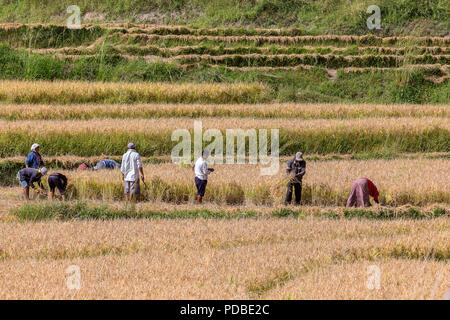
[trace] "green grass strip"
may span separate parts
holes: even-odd
[[[233,213],[222,211],[203,209],[181,210],[176,209],[164,211],[158,210],[136,210],[133,204],[124,209],[112,208],[107,205],[90,205],[86,202],[80,201],[75,202],[51,202],[27,203],[18,209],[14,209],[10,212],[17,217],[21,222],[28,221],[61,220],[59,221],[76,220],[100,220],[123,219],[227,219],[254,218],[282,218],[293,217],[299,219],[305,218],[309,213],[300,209],[294,210],[289,208],[285,208],[273,210],[271,214],[267,215],[253,210],[233,211]],[[426,212],[418,208],[409,208],[404,210],[386,209],[345,209],[342,214],[332,210],[322,213],[314,214],[315,217],[337,219],[377,219],[381,220],[404,219],[429,219],[444,216],[448,216],[448,212],[444,208],[436,207],[430,212]]]
[[[179,219],[202,218],[206,219],[239,218],[245,218],[256,217],[258,214],[254,211],[245,211],[237,213],[229,213],[209,210],[205,209],[183,210],[164,211],[150,210],[135,210],[133,204],[130,204],[129,208],[121,209],[113,209],[106,205],[89,206],[86,202],[79,201],[75,202],[58,202],[28,203],[18,209],[13,210],[12,213],[18,217],[20,221],[63,220],[61,221],[72,220],[83,220],[90,219],[94,220],[129,219]]]

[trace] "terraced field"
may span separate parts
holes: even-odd
[[[448,160],[442,159],[426,160],[422,159],[400,160],[335,160],[311,162],[308,168],[308,174],[305,178],[302,198],[305,205],[345,206],[350,187],[355,177],[368,176],[379,182],[381,205],[394,206],[409,205],[424,206],[439,203],[450,203],[449,185],[450,181]],[[231,165],[225,164],[215,166],[220,175],[211,178],[205,200],[220,205],[242,205],[246,204],[261,205],[281,205],[288,180],[284,174],[284,162],[279,164],[280,170],[276,176],[260,176],[260,165],[238,164]],[[178,166],[171,163],[149,164],[144,167],[147,179],[147,185],[143,187],[145,200],[175,203],[185,203],[194,202],[196,191],[192,181],[192,171],[190,167]],[[70,178],[71,184],[67,193],[70,199],[121,200],[123,191],[119,171],[105,172],[99,177],[98,172],[77,172],[73,170],[59,170]],[[422,181],[429,181],[426,185]],[[21,189],[17,188],[18,195]]]
[[[327,298],[390,299],[441,299],[446,293],[449,283],[448,218],[429,221],[371,221],[271,219],[221,220],[87,221],[0,224],[3,236],[0,240],[0,246],[6,249],[2,252],[0,264],[1,276],[2,298],[89,299],[127,298],[154,299],[208,299],[212,297],[222,299],[319,299]],[[65,286],[66,277],[65,270],[70,265],[79,265],[82,273],[81,290],[68,290]],[[382,273],[380,290],[367,290],[366,269],[372,265],[378,265]]]
[[[271,88],[251,101],[242,98],[241,102],[265,102],[269,100],[305,102],[420,103],[445,103],[448,99],[449,92],[446,80],[448,76],[450,38],[446,36],[400,36],[382,37],[374,35],[349,36],[339,35],[307,35],[301,30],[293,28],[289,29],[197,28],[135,24],[114,24],[84,25],[79,29],[70,29],[62,25],[22,24],[0,24],[0,41],[6,44],[0,47],[0,65],[5,70],[2,79],[57,80],[145,81],[247,83],[262,83]],[[138,97],[122,97],[121,102],[161,102],[145,95]],[[227,103],[211,99],[212,103]],[[165,102],[184,102],[169,99]],[[371,87],[362,85],[371,82]]]
[[[40,25],[3,24],[0,28],[0,41],[6,41],[18,47],[28,47],[30,51],[42,54],[56,54],[61,59],[94,58],[100,55],[105,58],[118,59],[143,59],[155,62],[171,62],[186,67],[192,67],[196,64],[222,65],[228,67],[274,67],[303,67],[308,68],[320,66],[333,69],[352,68],[396,68],[413,65],[430,68],[437,72],[447,73],[450,57],[449,53],[450,37],[380,37],[371,35],[357,36],[316,36],[302,35],[300,30],[292,29],[255,29],[251,30],[233,29],[194,29],[183,27],[140,25],[84,25],[81,29],[71,30],[64,26]]]
[[[450,38],[446,36],[307,35],[300,29],[200,28],[135,24],[84,25],[76,31],[57,24],[0,24],[0,113],[0,298],[152,298],[315,299],[319,298],[392,299],[441,299],[449,289],[450,124],[449,58]],[[175,129],[185,129],[193,135],[194,121],[201,121],[202,130],[215,129],[222,133],[224,146],[232,139],[226,135],[228,129],[268,130],[269,146],[274,137],[271,129],[279,129],[278,172],[272,176],[259,175],[265,164],[250,164],[247,153],[244,164],[215,163],[202,207],[194,204],[195,194],[191,164],[174,164],[170,154],[178,141],[171,136]],[[69,179],[67,201],[50,203],[41,195],[25,206],[16,176],[32,143],[39,143],[49,172],[63,172]],[[80,163],[94,164],[105,157],[120,160],[128,142],[133,141],[143,158],[146,178],[142,203],[127,205],[122,202],[123,188],[119,170],[96,172],[75,170]],[[301,149],[307,162],[301,207],[283,206],[286,183],[285,162]],[[352,182],[359,177],[369,177],[380,189],[380,204],[364,209],[344,208]],[[81,266],[83,289],[69,291],[64,284],[64,269],[73,264]],[[382,270],[381,290],[370,290],[366,285],[366,268],[375,265]]]

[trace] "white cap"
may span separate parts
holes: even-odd
[[[296,160],[298,160],[298,161],[303,159],[303,153],[301,152],[297,152],[296,155]]]
[[[31,146],[31,151],[35,151],[35,149],[39,147],[39,144],[35,143]]]
[[[208,150],[204,149],[203,151],[202,149],[202,157],[205,157],[206,158],[210,156],[210,152]]]
[[[43,168],[39,169],[39,171],[42,175],[46,175],[48,171],[49,170],[45,167],[41,167]]]

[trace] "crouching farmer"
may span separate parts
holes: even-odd
[[[375,203],[379,203],[378,199],[379,195],[378,189],[372,181],[367,178],[360,178],[355,181],[352,186],[349,198],[348,198],[346,206],[349,207],[367,207],[371,206],[370,200],[370,196],[373,196]]]
[[[110,170],[121,167],[121,165],[115,161],[111,159],[104,159],[96,164],[93,168],[94,171],[99,170],[108,169]]]
[[[50,191],[49,196],[49,200],[53,200],[55,189],[57,188],[60,194],[62,199],[65,200],[65,193],[67,185],[67,177],[64,175],[60,173],[54,173],[49,175],[48,179],[48,183]]]
[[[306,163],[303,157],[303,152],[297,152],[295,157],[287,162],[286,172],[290,178],[290,180],[288,183],[285,201],[285,205],[289,205],[292,201],[292,197],[293,189],[295,190],[295,205],[300,205],[301,200],[302,184],[302,179],[305,174],[306,170]]]
[[[30,168],[26,168],[22,169],[18,172],[17,176],[23,189],[24,195],[26,200],[30,200],[29,193],[30,186],[38,195],[40,192],[40,190],[36,188],[35,183],[43,190],[46,190],[42,184],[41,179],[42,176],[46,175],[48,169],[44,167],[40,169]]]
[[[140,191],[140,179],[145,183],[144,177],[143,166],[140,157],[138,153],[135,149],[134,143],[129,143],[127,147],[128,147],[128,151],[123,155],[122,160],[121,168],[122,178],[125,184],[124,192],[125,196],[125,200],[131,201],[133,199],[133,195],[139,196],[141,192]]]
[[[202,156],[197,160],[194,167],[195,179],[195,183],[197,190],[197,198],[196,200],[197,204],[201,204],[206,190],[207,181],[208,177],[209,174],[215,170],[211,168],[208,169],[207,166],[206,160],[209,156],[209,152],[204,150],[202,152]]]

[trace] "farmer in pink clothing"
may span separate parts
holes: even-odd
[[[377,188],[373,182],[367,178],[360,178],[355,181],[352,186],[350,195],[347,201],[346,207],[366,207],[371,206],[369,199],[370,196],[373,196],[375,203],[379,203],[378,199],[379,193]]]

